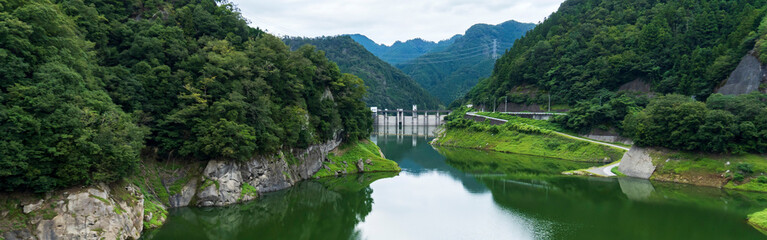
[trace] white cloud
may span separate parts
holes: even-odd
[[[479,23],[497,24],[510,20],[538,23],[555,11],[564,0],[279,0],[232,0],[241,10],[244,17],[251,21],[252,26],[262,28],[273,34],[282,35],[316,37],[358,33],[363,34],[380,43],[391,44],[396,41],[418,38],[434,41],[446,39],[456,34],[461,34],[472,25]]]

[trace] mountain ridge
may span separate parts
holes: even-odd
[[[397,41],[390,46],[383,44],[379,44],[366,36],[361,34],[349,34],[349,36],[356,42],[360,44],[377,57],[394,66],[398,64],[406,62],[433,51],[440,51],[450,46],[456,39],[463,36],[459,34],[447,39],[436,42],[432,41],[428,41],[420,38],[416,38],[404,41]]]
[[[380,59],[346,34],[338,36],[311,38],[292,37],[282,39],[291,49],[297,49],[305,45],[312,45],[324,52],[329,59],[337,63],[342,72],[354,74],[362,79],[367,87],[369,93],[364,99],[368,106],[374,106],[382,109],[409,108],[414,104],[423,109],[438,109],[444,107],[439,100],[426,91],[407,75],[395,67]]]
[[[517,39],[523,36],[537,25],[530,23],[522,23],[514,20],[510,20],[496,25],[482,23],[473,25],[462,35],[454,40],[450,46],[440,51],[433,51],[407,62],[397,65],[402,71],[409,75],[428,91],[437,97],[446,105],[462,96],[478,83],[480,79],[485,78],[491,75],[495,62],[493,55],[493,41],[496,41],[497,53],[499,55],[512,46]]]

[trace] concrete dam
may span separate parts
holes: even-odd
[[[383,126],[438,126],[444,124],[444,117],[452,111],[446,110],[418,110],[414,105],[413,110],[405,110],[401,109],[391,110],[386,109],[380,110],[374,107],[371,107],[374,121],[374,125]]]

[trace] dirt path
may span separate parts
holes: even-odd
[[[630,151],[628,147],[602,142],[590,139],[580,137],[571,135],[564,133],[551,130],[553,133],[569,138],[578,140],[585,141],[597,144],[611,147],[621,149],[626,151]],[[499,121],[508,122],[508,120],[484,116],[482,115],[476,114],[476,112],[470,112],[465,114],[476,117],[482,117]]]
[[[621,162],[614,162],[603,166],[593,167],[586,170],[587,171],[591,173],[596,175],[609,177],[617,175],[612,172],[612,169],[619,166]]]
[[[608,176],[606,177],[616,176],[612,171],[612,169],[619,166],[621,162],[617,161],[603,166],[594,167],[587,169],[587,171],[596,175],[601,176]],[[623,150],[628,151],[630,150],[630,148],[614,144],[607,143],[594,140],[577,136],[570,135],[565,133],[554,131],[552,129],[552,132],[558,135],[569,138],[577,140],[584,141]],[[465,114],[475,117],[482,117],[495,120],[497,121],[508,122],[507,120],[496,118],[480,115],[475,112],[470,112]]]

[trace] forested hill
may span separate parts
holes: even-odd
[[[365,93],[363,82],[355,76],[341,73],[336,65],[310,46],[291,51],[280,39],[250,27],[230,3],[211,0],[185,1],[37,0],[3,1],[0,5],[0,137],[0,189],[45,192],[55,188],[119,180],[134,173],[140,161],[139,151],[162,159],[207,160],[248,160],[260,154],[272,154],[281,149],[306,146],[340,136],[351,139],[368,137],[372,123],[369,111],[361,100]]]
[[[468,29],[464,35],[457,38],[453,44],[441,51],[434,51],[407,62],[397,65],[400,69],[414,79],[429,92],[439,98],[443,103],[448,104],[457,98],[461,97],[481,79],[490,76],[495,62],[493,58],[493,40],[497,40],[497,50],[499,55],[512,46],[515,40],[521,37],[528,31],[535,27],[535,24],[512,21],[508,21],[498,25],[478,24]]]
[[[572,105],[581,100],[590,99],[602,90],[615,91],[623,84],[637,80],[643,81],[651,85],[651,91],[662,93],[679,93],[705,100],[722,80],[726,79],[743,56],[754,47],[756,40],[767,29],[767,23],[761,23],[767,7],[767,0],[748,0],[725,1],[714,0],[648,1],[622,0],[614,1],[592,0],[568,0],[561,5],[558,11],[517,42],[496,64],[492,77],[484,81],[471,91],[462,102],[470,101],[477,103],[490,99],[502,100],[505,95],[517,102],[543,102],[547,92],[551,93],[552,101]]]
[[[395,65],[412,60],[425,54],[434,51],[440,51],[451,45],[456,39],[461,37],[461,35],[456,35],[449,39],[436,42],[427,41],[418,38],[405,41],[405,42],[398,41],[390,46],[379,44],[370,39],[366,36],[359,34],[349,35],[352,39],[363,46],[369,51],[382,60],[392,65]]]
[[[283,40],[295,50],[307,44],[312,45],[323,51],[329,59],[337,63],[342,72],[353,74],[361,78],[368,88],[368,94],[365,98],[365,102],[370,106],[392,109],[399,108],[409,109],[412,104],[416,104],[422,109],[438,109],[442,105],[437,98],[433,97],[408,76],[396,68],[378,58],[348,36],[337,36],[335,37],[305,38],[287,38]]]

